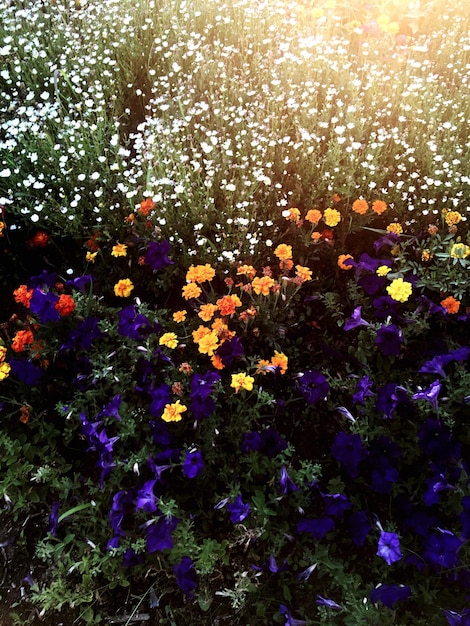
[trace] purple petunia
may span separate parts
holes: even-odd
[[[400,353],[401,346],[404,342],[401,330],[394,324],[389,325],[383,325],[378,329],[375,341],[375,344],[385,356],[398,356]]]
[[[171,251],[171,246],[169,242],[164,240],[160,242],[150,242],[146,253],[144,257],[144,262],[155,271],[159,270],[174,263],[169,259],[168,255]]]
[[[293,481],[289,476],[285,465],[281,465],[281,474],[279,484],[279,491],[286,495],[293,492],[298,490],[299,488]]]
[[[285,626],[306,626],[307,622],[303,620],[298,620],[293,617],[291,612],[287,606],[280,604],[280,613],[285,619]]]
[[[363,545],[372,527],[369,521],[367,513],[364,511],[358,511],[350,515],[348,522],[354,545],[361,546]]]
[[[141,489],[137,492],[136,503],[136,511],[142,510],[147,513],[154,513],[157,509],[157,499],[155,495],[153,490],[156,483],[156,479],[145,482]]]
[[[338,604],[334,601],[317,594],[317,598],[316,603],[320,606],[325,606],[327,607],[341,610],[342,609],[341,605]]]
[[[368,457],[368,452],[364,446],[361,438],[359,434],[351,434],[340,431],[336,437],[331,448],[331,452],[334,458],[340,462],[343,470],[352,478],[356,478],[359,473],[359,463]]]
[[[37,385],[41,380],[44,374],[44,371],[30,360],[16,359],[12,358],[9,362],[11,367],[11,375],[27,385]]]
[[[327,533],[334,529],[335,525],[334,521],[328,517],[315,519],[311,518],[305,518],[299,521],[297,525],[297,531],[300,533],[309,533],[315,540],[319,540],[323,538]]]
[[[60,316],[54,305],[58,302],[59,296],[51,292],[43,292],[40,288],[36,288],[33,293],[30,302],[30,311],[39,317],[42,323],[53,322],[59,321]]]
[[[167,383],[162,383],[160,386],[152,389],[149,392],[151,396],[151,402],[149,408],[149,413],[154,417],[160,417],[165,407],[165,405],[171,403],[172,397],[171,392],[171,388]]]
[[[365,405],[365,397],[374,397],[375,394],[371,391],[373,383],[372,379],[366,375],[361,378],[357,383],[355,392],[352,397],[352,401],[357,404],[358,403]]]
[[[345,321],[344,326],[344,330],[347,331],[354,329],[361,326],[371,326],[368,322],[362,318],[362,312],[361,314],[362,307],[358,305],[354,310],[350,318]]]
[[[438,409],[438,397],[442,387],[440,381],[437,379],[428,387],[424,389],[413,394],[412,399],[415,400],[424,400],[428,401],[435,412],[437,413]]]
[[[177,584],[181,591],[191,599],[194,595],[194,591],[197,587],[196,573],[193,562],[190,557],[184,556],[179,563],[173,566],[173,571],[175,574]]]
[[[437,532],[432,532],[425,538],[423,554],[422,555],[427,562],[436,567],[448,569],[456,566],[458,561],[457,553],[462,546],[462,540],[449,530],[437,528]]]
[[[155,519],[151,520],[144,525],[146,532],[146,544],[148,553],[153,553],[157,551],[161,551],[172,548],[174,544],[171,534],[176,528],[179,522],[179,519],[173,516],[168,516],[162,515]]]
[[[182,467],[184,476],[188,478],[194,478],[202,473],[204,468],[204,463],[203,459],[202,454],[198,449],[194,451],[187,451],[183,463]]]
[[[300,376],[297,382],[298,389],[309,405],[313,405],[326,398],[330,387],[324,375],[314,369],[310,371],[307,371]]]
[[[249,514],[252,508],[248,504],[244,503],[241,495],[238,495],[233,503],[229,503],[227,506],[227,510],[229,511],[230,515],[230,520],[233,524],[242,522]]]
[[[48,532],[50,532],[52,536],[56,537],[57,526],[58,526],[60,502],[57,501],[53,503],[51,510],[50,516],[49,517],[49,521]]]
[[[455,611],[449,610],[442,610],[442,612],[446,618],[449,626],[470,626],[470,608],[464,608],[461,614]]]
[[[370,592],[371,603],[376,604],[380,601],[385,606],[392,609],[396,602],[407,600],[411,595],[411,589],[409,586],[401,585],[391,585],[381,584]]]
[[[376,554],[385,560],[388,565],[390,565],[400,560],[403,556],[400,550],[400,543],[398,535],[392,532],[387,532],[382,530],[380,536],[378,543],[378,549]]]

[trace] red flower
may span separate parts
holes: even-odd
[[[71,314],[75,309],[75,303],[73,299],[70,295],[64,294],[60,294],[58,301],[54,305],[54,307],[58,312],[61,316],[67,316]]]

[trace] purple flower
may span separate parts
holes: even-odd
[[[310,370],[301,375],[297,382],[298,389],[309,405],[313,405],[326,398],[330,387],[324,375],[315,370]]]
[[[118,312],[119,323],[118,324],[118,331],[121,336],[128,337],[137,341],[141,340],[144,336],[153,332],[157,333],[161,332],[161,326],[157,323],[152,325],[145,315],[137,313],[135,305],[129,305]]]
[[[303,620],[298,620],[292,617],[291,611],[289,610],[287,606],[286,606],[282,604],[280,606],[280,614],[285,617],[285,626],[306,626],[307,622]]]
[[[167,383],[162,383],[160,386],[149,391],[152,399],[149,408],[149,413],[154,417],[160,417],[165,407],[165,405],[171,403],[172,396],[171,395],[171,388]]]
[[[415,393],[412,397],[413,400],[427,400],[431,405],[436,414],[438,410],[438,398],[441,388],[441,383],[437,378],[430,386],[423,390]]]
[[[122,529],[122,525],[125,515],[131,511],[132,493],[124,490],[115,493],[113,497],[113,502],[109,514],[110,523],[114,533],[114,535],[112,539],[108,541],[107,550],[118,547],[119,539],[126,534]]]
[[[281,437],[275,429],[269,427],[260,432],[261,446],[259,451],[263,454],[269,458],[273,458],[281,452],[287,448],[287,444],[285,440]]]
[[[155,485],[157,481],[155,479],[147,481],[137,493],[136,504],[136,511],[143,509],[144,512],[151,513],[157,511],[157,499],[153,491]]]
[[[351,507],[351,503],[345,495],[337,493],[338,494],[321,494],[322,499],[325,504],[325,514],[334,517],[342,517],[345,512]]]
[[[450,531],[445,529],[437,528],[437,532],[433,532],[428,535],[424,542],[423,557],[433,566],[447,569],[455,567],[458,561],[457,553],[460,549],[462,545],[462,540]]]
[[[92,282],[94,276],[90,275],[85,275],[69,280],[67,280],[65,284],[75,290],[79,291],[84,292],[87,285]]]
[[[341,432],[336,437],[331,449],[332,456],[340,462],[343,470],[352,478],[356,478],[359,473],[358,467],[360,462],[364,460],[368,456],[368,452],[363,445],[361,438],[359,434],[352,434]]]
[[[408,409],[410,407],[411,403],[408,398],[406,389],[394,383],[388,383],[379,389],[377,393],[376,407],[378,411],[382,413],[384,419],[392,419],[394,411],[400,406],[406,407]],[[410,410],[407,415],[411,415]]]
[[[323,538],[327,533],[334,529],[335,525],[334,521],[328,517],[315,519],[311,518],[305,518],[299,521],[297,525],[297,531],[301,533],[305,532],[311,534],[315,540],[319,540]]]
[[[122,563],[123,567],[133,567],[141,564],[144,562],[145,558],[143,554],[137,554],[134,549],[131,547],[127,549],[124,553]]]
[[[204,374],[194,374],[191,381],[191,390],[190,397],[191,401],[189,407],[190,410],[196,419],[199,420],[209,416],[216,410],[216,404],[214,400],[210,395],[212,393],[214,386],[221,378],[218,372],[208,371]]]
[[[398,534],[391,532],[381,531],[381,533],[378,544],[378,550],[376,554],[385,560],[388,565],[389,565],[400,560],[403,556],[400,550],[400,544]]]
[[[171,516],[163,516],[163,515],[156,519],[151,520],[144,525],[146,532],[146,544],[148,553],[153,553],[157,551],[161,551],[172,548],[174,543],[171,534],[176,528],[179,522],[178,518]]]
[[[442,610],[442,612],[446,618],[448,622],[449,626],[470,626],[470,608],[465,608],[461,614],[451,610]]]
[[[22,382],[28,385],[37,385],[42,378],[44,373],[42,369],[29,360],[21,360],[12,358],[9,362],[11,367],[11,375],[17,378]]]
[[[364,511],[358,511],[350,515],[348,522],[350,531],[352,535],[354,545],[362,546],[369,533],[371,529],[371,526],[368,520],[368,514]]]
[[[427,419],[418,433],[419,445],[425,455],[430,459],[439,464],[444,465],[451,459],[460,457],[460,445],[452,440],[452,431],[447,425],[443,424],[437,419]]]
[[[356,390],[352,397],[352,401],[357,404],[358,403],[365,405],[365,397],[373,397],[375,394],[371,390],[373,383],[369,376],[364,376],[357,382],[356,386]]]
[[[360,326],[371,326],[368,322],[361,317],[361,312],[362,306],[357,306],[349,319],[345,321],[344,326],[344,330],[347,331],[354,329]]]
[[[197,588],[196,573],[192,559],[186,556],[182,557],[181,561],[173,567],[173,571],[175,574],[177,584],[181,591],[191,599],[194,595],[194,590]]]
[[[60,316],[54,305],[60,299],[57,295],[51,292],[44,292],[37,287],[34,291],[30,301],[30,308],[31,312],[39,316],[42,323],[53,322],[59,321]]]
[[[51,512],[49,517],[49,521],[48,532],[50,532],[52,536],[56,537],[57,525],[58,527],[59,512],[60,502],[57,501],[52,504]]]
[[[114,417],[116,420],[121,421],[121,418],[118,411],[122,401],[121,395],[118,394],[114,396],[113,400],[106,404],[98,415],[98,418],[107,416]]]
[[[341,605],[338,604],[334,601],[317,594],[317,598],[316,603],[321,606],[326,606],[330,608],[333,608],[341,610],[342,609]]]
[[[168,255],[171,251],[171,246],[169,242],[164,240],[160,242],[150,242],[148,249],[144,257],[144,262],[155,271],[156,271],[174,263],[168,257]]]
[[[243,440],[240,446],[240,450],[245,453],[251,451],[259,451],[262,446],[262,442],[260,434],[256,431],[249,431],[244,434]]]
[[[375,343],[384,356],[399,356],[401,347],[403,343],[403,339],[401,330],[395,324],[391,324],[387,326],[383,324],[377,332]]]
[[[233,361],[237,359],[242,357],[245,353],[240,337],[237,336],[229,340],[223,342],[216,351],[215,354],[220,358],[223,365],[228,368],[232,365]]]
[[[279,491],[285,495],[299,489],[298,487],[292,480],[289,476],[285,465],[281,465],[281,474],[279,484]]]
[[[93,341],[104,336],[103,332],[99,328],[99,319],[96,317],[91,317],[85,319],[78,323],[76,327],[71,332],[68,338],[61,347],[61,350],[74,349],[72,348],[80,347],[86,351],[90,348]]]
[[[389,295],[383,295],[377,297],[373,299],[374,315],[375,319],[379,321],[384,321],[388,318],[396,319],[398,315],[399,311],[399,303],[391,298]]]
[[[184,462],[182,467],[184,476],[188,478],[194,478],[202,473],[204,468],[204,463],[201,452],[198,450],[194,451],[187,451]]]
[[[462,496],[461,502],[463,510],[459,515],[459,520],[462,526],[462,539],[470,539],[470,496]]]
[[[459,361],[468,360],[470,353],[470,348],[466,346],[462,346],[462,347],[450,352],[446,354],[435,356],[429,361],[425,362],[419,370],[419,373],[432,373],[443,377],[447,376],[443,368],[444,366],[453,361]]]
[[[384,287],[386,283],[386,279],[378,276],[374,273],[373,274],[365,275],[358,279],[357,283],[368,295],[372,295]]]
[[[405,601],[411,596],[411,589],[409,586],[401,585],[387,585],[381,584],[371,591],[370,596],[371,601],[374,605],[380,601],[383,605],[389,608],[393,608],[394,604],[398,601]]]
[[[243,521],[249,514],[252,508],[247,504],[243,503],[241,495],[238,495],[233,503],[229,503],[227,506],[227,510],[229,511],[230,515],[230,521],[235,524]]]

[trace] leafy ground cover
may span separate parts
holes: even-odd
[[[2,624],[104,624],[143,621],[164,624],[345,624],[466,624],[470,622],[469,337],[469,17],[465,0],[304,1],[260,0],[47,2],[0,0],[0,250],[1,258],[0,379]]]

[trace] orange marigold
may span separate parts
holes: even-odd
[[[215,274],[215,270],[211,266],[211,265],[206,263],[205,265],[201,265],[195,266],[191,265],[188,270],[186,276],[186,280],[189,282],[201,283],[206,281],[210,281],[214,278]]]
[[[292,259],[292,246],[290,245],[285,244],[281,244],[277,246],[278,247],[274,250],[274,254],[281,260],[284,261]]]
[[[274,286],[275,282],[271,277],[267,276],[261,277],[255,277],[252,282],[252,288],[256,295],[260,295],[261,294],[265,296],[269,295],[270,289]]]
[[[155,205],[155,204],[151,198],[147,198],[141,201],[141,202],[138,210],[141,215],[146,216],[148,215]]]
[[[372,204],[372,209],[377,215],[381,215],[387,208],[387,204],[384,201],[380,200],[375,200]]]
[[[313,224],[318,224],[321,219],[322,219],[322,212],[316,209],[312,209],[307,212],[305,219]]]
[[[185,321],[186,320],[187,312],[186,310],[180,310],[173,313],[173,320],[177,323],[181,323]]]
[[[456,299],[452,296],[448,296],[448,297],[444,299],[440,302],[441,306],[445,309],[448,314],[455,314],[459,311],[460,305],[460,301]]]
[[[34,341],[34,337],[32,331],[28,329],[29,330],[21,330],[17,331],[17,332],[13,338],[11,346],[12,350],[19,353],[24,350],[26,345],[31,345]]]
[[[300,218],[300,211],[298,208],[294,207],[283,212],[284,217],[289,221],[299,222]]]
[[[254,278],[256,274],[256,270],[253,266],[245,264],[243,264],[237,268],[237,275],[244,275],[249,276],[247,277],[251,279]]]
[[[183,298],[187,300],[194,298],[198,298],[201,295],[202,291],[200,287],[196,284],[191,282],[183,287],[182,292]]]
[[[235,311],[236,307],[242,306],[242,303],[238,296],[234,294],[230,295],[227,295],[217,300],[216,303],[219,309],[222,316],[227,316],[232,315]]]
[[[54,305],[54,307],[58,312],[61,316],[67,316],[71,314],[75,309],[75,302],[71,296],[66,294],[61,294],[58,301]]]
[[[343,254],[338,256],[338,258],[337,263],[340,268],[344,270],[351,270],[353,267],[353,265],[345,262],[349,259],[350,259],[354,260],[352,255],[347,254]]]
[[[302,282],[304,282],[312,279],[312,271],[307,267],[299,265],[296,265],[296,277]]]
[[[29,308],[31,298],[33,294],[34,289],[28,289],[27,285],[22,284],[13,292],[15,302],[23,304],[27,308]]]
[[[211,320],[214,314],[218,309],[218,305],[210,303],[206,303],[206,304],[201,305],[198,315],[202,320],[207,322]]]
[[[352,205],[352,210],[356,213],[363,215],[368,211],[369,206],[366,200],[365,200],[361,198],[354,201]]]

